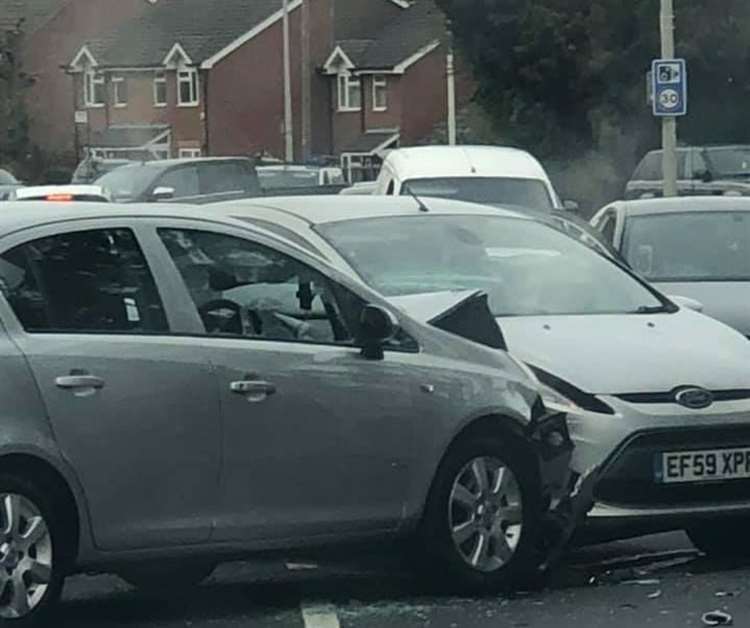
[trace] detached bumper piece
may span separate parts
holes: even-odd
[[[540,414],[529,427],[531,437],[539,456],[541,486],[544,493],[544,504],[542,544],[538,551],[544,558],[540,565],[540,571],[546,571],[559,559],[574,533],[594,505],[594,488],[598,479],[598,470],[594,469],[583,475],[579,476],[571,471],[570,464],[574,447],[568,431],[566,414]]]

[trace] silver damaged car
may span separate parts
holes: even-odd
[[[0,222],[0,621],[25,626],[43,619],[58,598],[65,575],[78,571],[113,571],[138,586],[184,586],[202,581],[218,562],[261,550],[299,550],[351,541],[412,538],[436,573],[465,588],[484,589],[510,585],[542,564],[566,531],[559,523],[571,509],[569,464],[572,450],[564,413],[546,411],[534,379],[509,356],[414,320],[369,289],[309,253],[270,234],[175,206],[162,209],[74,203],[49,206],[32,202],[6,205]]]

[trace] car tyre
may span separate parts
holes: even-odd
[[[695,547],[711,558],[728,559],[750,559],[750,544],[747,539],[747,531],[750,521],[745,518],[709,520],[692,526],[685,531]]]
[[[67,553],[63,543],[72,541],[58,515],[61,509],[56,507],[57,502],[53,495],[34,482],[20,475],[3,472],[0,476],[0,588],[0,625],[28,628],[45,625],[60,597],[68,564]]]
[[[216,563],[208,561],[180,561],[157,565],[146,563],[129,566],[120,570],[117,574],[129,584],[146,592],[165,593],[176,592],[198,586],[210,576],[216,567]]]
[[[469,437],[456,443],[446,455],[439,468],[429,496],[420,532],[430,572],[440,582],[450,581],[451,588],[469,592],[493,592],[526,585],[534,581],[543,556],[539,549],[542,526],[541,513],[540,483],[533,456],[526,445],[516,437]]]

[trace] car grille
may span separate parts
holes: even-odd
[[[636,404],[651,404],[676,403],[675,396],[675,391],[669,392],[647,393],[632,393],[616,395],[617,399]],[[745,400],[750,398],[750,390],[746,389],[737,389],[733,390],[710,391],[713,396],[713,402]]]
[[[750,426],[725,426],[720,428],[715,427],[652,431],[638,434],[612,455],[603,468],[602,476],[595,489],[596,500],[614,505],[633,507],[671,506],[750,501],[750,479],[744,479],[682,484],[663,484],[655,482],[655,467],[657,456],[663,452],[717,449],[739,447],[750,447]]]

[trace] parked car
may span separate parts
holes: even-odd
[[[69,203],[53,215],[39,203],[9,203],[0,216],[0,521],[3,530],[0,617],[23,624],[50,610],[68,572],[114,570],[138,586],[183,585],[203,580],[217,562],[260,550],[305,548],[359,540],[410,537],[441,576],[481,590],[512,582],[544,560],[547,535],[572,487],[569,465],[571,450],[564,413],[544,408],[535,379],[512,357],[416,321],[358,282],[298,247],[248,224],[179,206],[142,206],[132,213],[103,203],[93,215],[88,204]]]
[[[258,166],[257,170],[261,187],[266,195],[282,195],[286,192],[295,194],[299,191],[310,193],[318,192],[332,194],[347,186],[341,168],[335,167],[288,164],[270,165]]]
[[[154,161],[124,166],[96,180],[96,184],[108,189],[115,202],[180,202],[192,204],[203,204],[262,195],[253,161],[246,158],[196,158]]]
[[[485,146],[425,146],[397,149],[389,152],[384,162],[378,178],[375,193],[381,195],[410,195],[436,197],[541,210],[550,210],[563,207],[546,172],[539,162],[527,152],[513,148]]]
[[[0,201],[7,200],[11,193],[16,189],[23,186],[10,172],[0,169]]]
[[[432,317],[424,307],[425,292],[439,302],[455,291],[480,290],[486,292],[508,351],[525,362],[546,386],[544,402],[568,408],[575,447],[573,469],[579,473],[603,464],[594,493],[596,504],[588,517],[587,534],[617,537],[640,532],[685,528],[697,546],[710,553],[750,551],[744,526],[750,522],[750,466],[743,461],[750,459],[750,345],[745,337],[719,322],[677,304],[618,263],[554,229],[521,213],[447,200],[373,197],[337,198],[275,199],[260,206],[249,201],[217,205],[223,213],[269,229],[321,255],[341,270],[359,278],[423,321]],[[470,337],[474,332],[470,323],[463,330]]]
[[[617,249],[632,268],[663,291],[694,300],[705,313],[733,327],[750,338],[750,199],[734,197],[657,199],[611,203],[592,217],[592,225]]]
[[[66,202],[78,201],[99,202],[110,202],[111,199],[108,192],[100,186],[92,185],[56,185],[54,186],[33,186],[18,188],[11,192],[8,200],[25,201],[43,201]]]
[[[716,146],[682,147],[677,149],[678,192],[679,196],[708,195],[750,195],[750,146]],[[661,197],[663,193],[663,174],[662,169],[663,151],[657,150],[648,153],[640,162],[626,186],[625,200],[645,198]]]
[[[71,184],[91,184],[104,175],[122,166],[139,163],[128,159],[105,159],[89,157],[80,162],[73,174]]]

